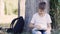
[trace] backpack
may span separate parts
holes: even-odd
[[[10,23],[10,28],[6,31],[9,32],[20,33],[22,33],[24,26],[24,20],[22,16],[19,17],[14,19],[13,18],[11,25]],[[15,22],[16,22],[15,26],[13,26]]]

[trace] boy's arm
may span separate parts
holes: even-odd
[[[51,23],[48,23],[47,26],[48,29],[46,30],[51,30]]]
[[[51,30],[51,25],[52,21],[50,15],[48,13],[47,18],[47,24],[48,30]]]
[[[34,25],[32,22],[31,24],[30,22],[29,27],[33,29],[34,28],[36,28],[40,29],[40,26],[38,25]]]
[[[29,26],[30,28],[34,28],[34,24],[32,23],[30,23]]]

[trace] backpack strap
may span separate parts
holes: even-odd
[[[24,19],[23,18],[21,15],[20,17],[13,19],[10,25],[10,28],[13,28],[13,26],[16,20],[20,19],[20,18]]]
[[[18,18],[14,18],[16,19],[13,19],[10,25],[10,28],[13,28],[13,25]]]

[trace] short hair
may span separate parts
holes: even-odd
[[[39,9],[43,9],[44,11],[46,4],[46,2],[40,2],[39,5]]]

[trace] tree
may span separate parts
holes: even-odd
[[[55,29],[59,28],[58,27],[58,17],[57,19],[58,15],[58,11],[57,10],[58,6],[57,8],[58,4],[58,0],[50,0],[50,9],[51,9],[50,13],[52,20],[52,27]]]
[[[48,9],[49,5],[48,6],[49,2],[48,0],[26,0],[26,6],[25,17],[26,29],[26,31],[28,27],[28,31],[29,30],[28,26],[30,22],[33,15],[34,14],[38,11],[38,7],[39,3],[45,1],[46,2],[48,7],[47,6],[46,10],[49,11]]]
[[[0,16],[4,15],[4,0],[0,0]]]

